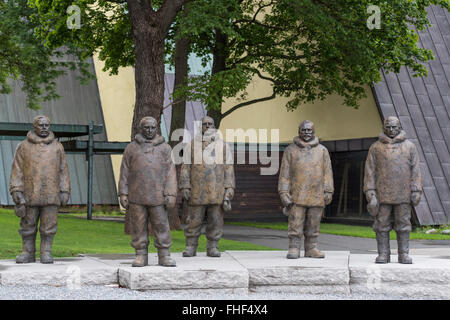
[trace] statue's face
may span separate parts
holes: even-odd
[[[154,139],[157,133],[157,123],[154,121],[150,120],[146,120],[141,123],[141,133],[145,138],[150,140]]]
[[[308,122],[304,124],[299,128],[299,135],[302,140],[306,142],[308,142],[314,139],[315,135],[314,125],[312,123]]]
[[[40,137],[45,138],[49,135],[50,131],[50,125],[49,121],[45,118],[39,118],[33,125],[35,133]]]
[[[204,134],[209,130],[215,129],[214,122],[211,118],[207,117],[202,120],[202,133]]]
[[[400,133],[401,129],[399,121],[395,120],[389,120],[391,121],[386,121],[386,123],[384,125],[384,131],[387,136],[391,138],[393,138],[397,136]]]

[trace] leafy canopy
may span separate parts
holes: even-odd
[[[426,75],[427,71],[422,63],[433,58],[432,51],[417,46],[418,35],[414,29],[421,30],[429,24],[425,8],[435,3],[449,9],[449,0],[213,0],[196,0],[190,2],[187,13],[179,15],[167,42],[166,50],[169,63],[172,59],[175,35],[190,38],[192,51],[203,59],[204,64],[211,63],[212,57],[225,57],[224,66],[190,79],[188,85],[178,91],[176,97],[199,99],[211,109],[220,110],[224,99],[234,97],[246,100],[248,84],[256,77],[270,81],[273,91],[265,100],[278,96],[289,97],[287,109],[295,109],[302,103],[323,99],[332,93],[343,96],[347,105],[357,108],[359,99],[365,96],[364,86],[380,80],[379,68],[398,73],[401,66],[408,66],[418,76]],[[29,107],[37,108],[40,97],[51,99],[55,97],[55,79],[63,72],[63,67],[80,68],[84,77],[90,77],[84,61],[96,52],[105,63],[104,70],[117,75],[119,67],[133,66],[135,61],[133,38],[126,4],[121,1],[91,0],[28,0],[8,0],[0,1],[0,89],[2,93],[9,92],[8,77],[21,78],[29,98]],[[367,28],[368,5],[378,5],[381,11],[381,30]],[[81,29],[69,29],[67,8],[75,3],[80,8]],[[75,57],[75,62],[70,62],[55,58],[65,56]],[[256,101],[246,101],[235,107],[240,107]],[[223,35],[221,41],[217,41],[217,34]],[[157,7],[159,2],[151,2]],[[233,107],[227,114],[237,109]]]
[[[303,103],[325,98],[332,93],[344,97],[345,104],[357,108],[359,100],[365,96],[364,86],[381,80],[379,69],[398,73],[401,66],[407,66],[418,76],[425,76],[428,72],[422,63],[433,58],[431,50],[417,46],[418,36],[415,30],[423,30],[429,23],[425,8],[433,4],[438,4],[449,9],[449,0],[370,0],[226,0],[199,0],[192,3],[189,12],[179,20],[181,33],[177,36],[190,37],[193,51],[202,58],[205,66],[220,49],[226,57],[225,68],[217,72],[207,72],[200,76],[191,78],[189,84],[177,92],[176,96],[200,100],[211,108],[219,110],[225,98],[240,96],[241,100],[246,99],[248,85],[255,76],[271,82],[273,95],[255,101],[267,100],[279,95],[290,98],[286,108],[293,110]],[[381,29],[370,30],[367,25],[370,14],[366,11],[371,4],[379,6],[381,14]],[[226,42],[217,44],[217,30],[226,35]],[[248,101],[239,104],[227,111],[223,117],[240,107],[248,105]]]
[[[22,90],[27,93],[27,106],[32,109],[38,109],[41,101],[51,100],[57,98],[56,87],[56,79],[60,76],[68,69],[74,69],[78,66],[84,75],[88,77],[87,67],[86,63],[70,61],[65,54],[68,51],[64,49],[50,49],[41,41],[35,37],[34,30],[39,26],[36,22],[31,20],[31,16],[37,12],[35,9],[28,7],[26,0],[4,0],[0,2],[0,93],[7,94],[12,91],[11,81],[19,80],[22,86]]]

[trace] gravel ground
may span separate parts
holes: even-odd
[[[316,295],[306,294],[278,293],[250,293],[247,295],[223,294],[195,294],[197,295],[169,292],[136,291],[114,286],[86,286],[76,289],[65,287],[38,286],[34,285],[26,286],[14,286],[4,285],[0,287],[0,300],[410,300],[410,298],[398,296],[392,296],[381,294],[359,294],[347,295],[325,294]],[[428,297],[427,300],[432,300]]]

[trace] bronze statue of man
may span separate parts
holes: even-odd
[[[135,138],[125,149],[120,171],[119,190],[120,203],[127,211],[130,223],[131,243],[136,252],[136,257],[132,264],[133,267],[142,267],[148,265],[149,223],[151,224],[155,237],[155,246],[158,251],[158,265],[170,267],[176,266],[176,262],[170,257],[170,248],[172,241],[169,224],[167,208],[175,207],[177,192],[176,170],[171,155],[172,149],[165,141],[163,137],[157,134],[157,121],[151,117],[143,117],[139,125],[140,133],[136,134]]]
[[[45,116],[36,116],[33,121],[33,131],[29,131],[26,139],[19,144],[15,153],[11,172],[10,185],[10,192],[16,205],[16,214],[21,217],[19,233],[22,237],[23,253],[16,258],[16,263],[28,263],[35,262],[35,244],[38,222],[40,221],[39,229],[41,238],[40,249],[40,262],[46,264],[54,263],[51,254],[53,239],[57,229],[57,218],[59,206],[68,204],[70,193],[70,185],[69,172],[63,146],[58,142],[50,128],[50,119]]]
[[[223,211],[229,209],[229,202],[234,196],[235,181],[233,165],[230,160],[230,153],[228,153],[225,142],[218,138],[212,117],[205,116],[202,120],[202,133],[196,136],[188,147],[191,150],[189,163],[183,163],[181,168],[180,179],[180,187],[184,201],[188,201],[188,211],[187,226],[184,231],[186,238],[186,248],[182,255],[185,257],[191,257],[196,255],[198,243],[198,239],[201,233],[201,227],[206,213],[207,217],[206,237],[207,239],[207,256],[214,257],[221,257],[218,247],[218,242],[221,238],[223,234]],[[205,154],[205,149],[210,150],[213,154],[217,149],[222,155],[222,162],[216,161],[206,161],[205,157],[201,157],[201,162],[195,164],[198,153]]]
[[[395,117],[387,117],[384,122],[384,131],[379,135],[378,140],[370,147],[365,165],[364,190],[367,199],[369,212],[373,215],[375,220],[373,226],[376,236],[378,251],[377,263],[390,263],[390,254],[389,233],[392,228],[390,216],[394,215],[394,229],[397,233],[398,249],[398,263],[411,264],[413,260],[408,256],[409,250],[409,234],[411,230],[411,205],[415,206],[420,202],[422,191],[422,185],[419,156],[415,145],[406,139],[406,134],[402,129],[399,119]]]
[[[325,206],[331,202],[334,191],[332,169],[329,154],[326,148],[320,144],[318,139],[315,135],[315,127],[311,121],[306,120],[299,124],[299,136],[295,137],[293,143],[286,148],[283,155],[280,171],[278,189],[282,203],[288,215],[288,227],[289,247],[287,259],[298,259],[300,255],[301,238],[304,236],[305,257],[324,258],[325,254],[317,249],[321,218]]]

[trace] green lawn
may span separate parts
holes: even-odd
[[[329,234],[349,236],[355,237],[370,238],[375,238],[375,234],[372,227],[366,226],[356,226],[339,224],[325,223],[321,223],[320,228],[320,232],[324,234]],[[280,230],[288,230],[288,223],[286,222],[275,223],[253,222],[230,222],[229,224],[261,228],[264,228]],[[420,228],[418,231],[420,232],[413,232],[409,235],[411,239],[440,240],[450,240],[450,235],[436,234],[424,234],[425,230],[429,229],[429,227],[425,228]],[[391,239],[396,239],[396,234],[392,230],[390,235]]]
[[[54,240],[52,254],[56,257],[71,257],[76,256],[81,253],[95,253],[99,254],[116,253],[131,253],[135,251],[130,244],[131,239],[129,235],[123,234],[124,227],[123,223],[77,219],[72,217],[67,217],[63,215],[59,215],[58,220],[58,230]],[[14,215],[12,210],[4,209],[0,209],[0,259],[13,259],[22,251],[21,238],[18,232],[20,219]],[[275,249],[243,242],[221,239],[219,245],[220,251],[229,250],[275,250]],[[171,252],[182,252],[185,247],[185,239],[183,231],[172,231],[172,237],[173,243],[171,248]],[[206,251],[206,239],[202,235],[199,240],[199,251]],[[153,245],[153,239],[150,239],[149,252],[157,252]],[[39,235],[37,241],[37,248],[39,247]],[[37,249],[37,258],[39,256],[39,250]]]

